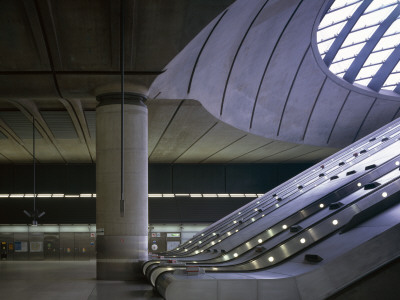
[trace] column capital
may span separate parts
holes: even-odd
[[[111,92],[102,94],[96,96],[97,101],[99,101],[98,107],[99,106],[109,105],[116,104],[121,104],[121,92]],[[125,92],[124,95],[124,104],[130,105],[147,106],[143,103],[147,100],[147,96],[143,94],[139,93],[131,92]]]

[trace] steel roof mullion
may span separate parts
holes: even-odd
[[[372,2],[372,0],[366,0],[362,3],[361,3],[354,13],[349,19],[340,32],[335,40],[332,44],[329,50],[326,54],[324,58],[324,60],[325,64],[329,67],[331,64],[337,53],[340,49],[343,43],[352,29],[359,19],[363,14],[366,9]]]
[[[398,84],[397,85],[397,86],[393,91],[397,93],[398,94],[400,94],[400,83]]]
[[[394,21],[396,20],[400,13],[400,5],[398,5],[391,13],[381,24],[367,42],[350,66],[347,71],[343,78],[348,82],[353,83],[357,75],[361,69],[371,53],[375,47],[381,39],[384,34]]]

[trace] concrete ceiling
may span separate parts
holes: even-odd
[[[32,159],[33,118],[35,122],[36,157],[40,163],[86,163],[95,162],[96,155],[95,138],[95,91],[106,85],[119,83],[119,35],[120,7],[119,1],[97,0],[18,0],[12,1],[1,1],[0,22],[0,163],[30,163]],[[149,161],[153,163],[201,163],[306,162],[317,161],[333,153],[336,149],[280,141],[254,135],[228,125],[205,110],[199,102],[192,100],[165,99],[161,97],[147,101],[149,112]],[[200,31],[234,0],[127,0],[125,8],[125,52],[126,82],[149,86],[164,68]]]
[[[196,99],[217,118],[237,128],[275,140],[316,146],[341,148],[350,144],[400,116],[400,94],[388,91],[378,92],[372,89],[347,82],[331,73],[323,61],[316,46],[316,31],[320,21],[332,1],[308,0],[260,0],[256,1],[238,0],[217,17],[203,30],[166,66],[166,70],[152,83],[149,96],[167,99]]]

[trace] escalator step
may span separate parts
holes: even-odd
[[[335,203],[331,203],[329,206],[329,209],[332,210],[337,209],[343,206],[343,203],[341,202],[333,202]]]
[[[364,190],[370,190],[375,188],[381,185],[379,184],[381,183],[375,182],[374,182],[364,185]]]
[[[304,260],[308,262],[310,262],[317,263],[322,261],[323,259],[323,258],[316,254],[305,254]]]
[[[290,232],[297,232],[303,229],[300,225],[294,225],[290,227]]]
[[[367,166],[366,165],[365,170],[369,170],[375,168],[376,168],[376,164],[372,164],[372,165]]]

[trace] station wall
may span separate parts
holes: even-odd
[[[262,194],[307,168],[311,164],[161,164],[149,164],[149,194],[178,194],[247,193]],[[225,198],[211,197],[194,198],[189,196],[181,197],[159,197],[149,198],[149,223],[212,223],[254,199],[246,197]],[[66,194],[96,193],[95,172],[95,164],[42,165],[38,164],[36,178],[36,192],[47,194],[57,193]],[[37,198],[37,206],[46,213],[40,221],[43,224],[95,224],[95,197],[83,198],[48,198]],[[32,165],[0,165],[0,193],[5,195],[33,193],[33,170]],[[32,206],[32,198],[22,198],[0,197],[0,224],[28,224],[30,219],[23,214],[23,210],[30,210]]]

